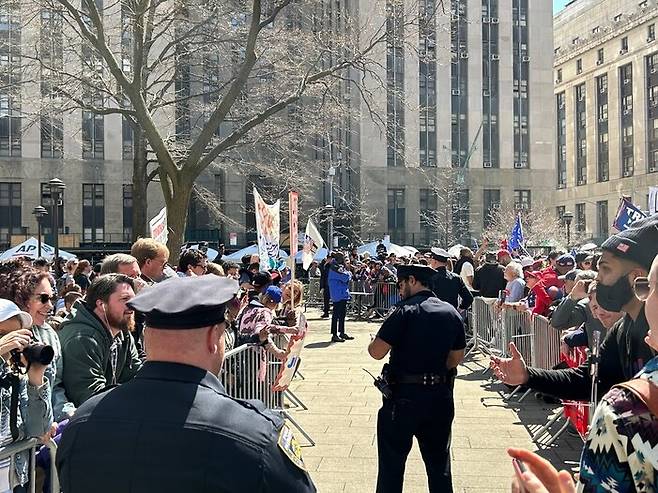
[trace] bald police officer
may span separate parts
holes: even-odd
[[[236,296],[238,285],[234,280],[211,276],[173,278],[145,290],[128,304],[146,315],[145,344],[148,360],[132,381],[92,398],[80,407],[63,434],[57,454],[57,465],[63,490],[68,493],[173,492],[316,492],[315,488],[306,471],[296,441],[280,416],[264,408],[262,402],[238,400],[228,396],[217,377],[224,358],[225,304]]]
[[[387,376],[392,393],[390,397],[384,397],[378,416],[377,430],[379,467],[376,493],[401,493],[406,460],[412,445],[413,437],[417,438],[428,475],[429,492],[452,493],[449,450],[451,427],[454,415],[453,388],[455,369],[464,357],[465,337],[462,319],[453,306],[438,299],[430,289],[431,279],[437,273],[429,267],[418,265],[400,265],[398,269],[398,285],[402,299],[383,324],[368,348],[369,354],[380,361],[390,352],[389,364],[384,366],[383,374]]]

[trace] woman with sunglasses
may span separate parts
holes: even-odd
[[[529,451],[520,449],[508,449],[509,455],[525,463],[529,470],[520,474],[513,485],[513,491],[524,491],[537,493],[610,492],[654,492],[658,477],[658,380],[658,355],[646,363],[642,370],[629,382],[615,386],[602,398],[596,409],[581,458],[580,471],[576,487],[566,471],[559,472],[546,460]],[[648,277],[639,277],[634,280],[633,288],[634,296],[645,303],[645,313],[649,328],[644,342],[658,353],[658,256],[653,263]]]
[[[52,401],[53,415],[56,422],[72,417],[76,407],[67,400],[63,387],[54,385],[57,372],[61,373],[63,361],[60,342],[56,332],[46,321],[52,313],[56,298],[53,294],[53,289],[47,273],[36,269],[27,263],[16,261],[0,262],[0,298],[10,299],[16,303],[20,309],[26,311],[32,317],[33,323],[31,329],[33,339],[42,343],[53,347],[55,355],[50,365],[46,368],[45,375],[49,382],[52,390]]]

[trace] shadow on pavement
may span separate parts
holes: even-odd
[[[312,349],[325,348],[331,346],[333,343],[329,341],[323,341],[319,342],[316,342],[307,344],[307,345],[303,347],[306,349]]]

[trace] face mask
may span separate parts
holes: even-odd
[[[633,289],[625,274],[616,281],[614,285],[608,286],[601,283],[597,283],[596,294],[597,301],[602,308],[608,311],[615,312],[621,312],[623,307],[630,301],[634,295]]]

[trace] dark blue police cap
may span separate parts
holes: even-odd
[[[411,264],[407,265],[397,265],[397,274],[398,278],[408,278],[410,275],[420,280],[430,279],[437,271],[426,265],[418,264]]]
[[[144,290],[127,303],[129,307],[144,314],[146,325],[153,328],[182,330],[208,327],[224,321],[225,304],[235,297],[239,288],[238,283],[232,279],[210,275],[195,277],[176,277],[162,282]]]

